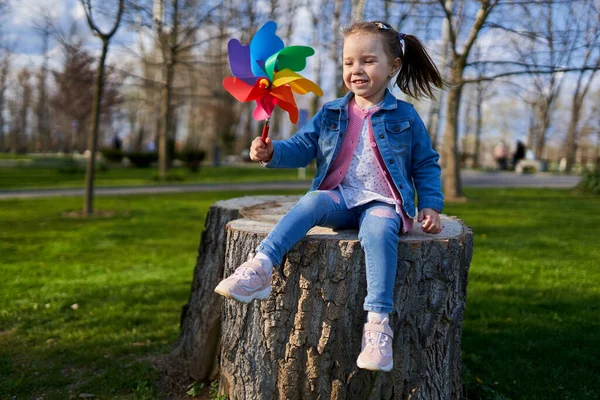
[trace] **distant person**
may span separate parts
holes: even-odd
[[[506,169],[507,168],[508,156],[508,152],[504,143],[504,141],[500,141],[496,146],[493,151],[498,170],[502,171]]]
[[[421,230],[429,235],[442,232],[440,216],[444,203],[440,176],[439,155],[434,151],[424,124],[413,106],[397,99],[387,88],[392,79],[403,90],[414,97],[431,96],[433,87],[443,88],[442,78],[418,38],[398,32],[389,24],[376,21],[353,23],[343,34],[343,81],[349,92],[344,96],[328,103],[290,139],[278,141],[254,139],[250,151],[251,160],[264,162],[268,167],[291,168],[304,167],[317,158],[317,173],[310,191],[277,223],[266,239],[261,242],[254,257],[240,266],[233,275],[220,282],[215,291],[223,296],[247,303],[255,299],[266,299],[271,293],[271,277],[273,266],[281,265],[284,255],[315,225],[341,229],[359,228],[359,240],[365,252],[367,294],[364,304],[368,322],[364,325],[362,350],[356,363],[362,369],[390,371],[393,365],[392,348],[393,333],[388,323],[390,313],[394,312],[394,284],[398,265],[397,254],[399,235],[410,231],[415,217],[422,223]],[[418,194],[418,216],[415,207],[415,187]]]
[[[516,149],[513,156],[513,167],[517,168],[516,167],[519,161],[525,158],[526,149],[525,145],[521,140],[517,140]]]
[[[152,152],[156,151],[156,147],[153,140],[148,140],[146,143],[146,149],[148,152]]]
[[[117,150],[121,150],[122,146],[122,141],[120,137],[116,134],[115,134],[113,138],[112,145],[113,143],[113,148]]]

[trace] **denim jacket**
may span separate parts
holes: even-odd
[[[396,187],[402,198],[404,210],[410,218],[415,218],[415,187],[418,195],[418,209],[431,208],[441,212],[444,205],[444,198],[441,188],[441,171],[438,162],[439,156],[433,149],[426,127],[412,105],[396,98],[387,90],[380,110],[372,115],[371,120],[375,139],[385,165]],[[273,142],[274,150],[272,160],[265,165],[269,168],[290,168],[305,167],[316,157],[317,169],[310,191],[317,190],[339,152],[348,124],[348,104],[354,93],[350,92],[345,96],[325,104],[320,111],[293,136],[286,140]]]

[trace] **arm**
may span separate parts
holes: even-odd
[[[444,197],[441,186],[441,170],[438,162],[439,156],[437,152],[433,149],[429,135],[422,120],[414,110],[414,122],[413,126],[411,175],[418,195],[419,222],[425,221],[422,228],[426,233],[439,233],[441,226],[439,215],[442,211],[444,206]]]
[[[292,168],[305,167],[316,157],[318,149],[318,140],[320,135],[322,115],[322,109],[318,113],[295,134],[290,139],[279,141],[273,141],[273,151],[270,160],[266,166],[269,168]]]

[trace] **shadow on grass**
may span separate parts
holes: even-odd
[[[599,295],[581,296],[567,289],[521,289],[510,288],[479,290],[467,299],[467,312],[463,329],[463,363],[465,367],[465,399],[496,399],[498,394],[507,398],[530,399],[600,399],[600,384],[597,377],[600,373],[600,324],[598,317],[598,307],[600,300]],[[486,376],[486,382],[478,377]]]

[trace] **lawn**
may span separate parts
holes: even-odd
[[[17,166],[0,166],[0,190],[6,190],[36,188],[84,188],[85,169],[81,164],[55,159],[34,159],[32,163]],[[199,183],[232,182],[279,181],[298,179],[298,169],[267,169],[256,163],[250,163],[239,166],[225,166],[215,167],[211,165],[203,166],[197,174],[183,167],[176,167],[171,169],[168,174],[168,180],[163,184],[192,184]],[[161,185],[157,180],[157,168],[126,168],[117,165],[107,164],[104,168],[96,171],[95,178],[95,187],[119,186]],[[311,179],[314,174],[314,168],[306,168],[306,179]]]
[[[151,357],[167,352],[177,337],[181,306],[187,302],[200,233],[208,207],[218,199],[240,196],[240,192],[121,197],[98,197],[97,208],[117,212],[113,217],[82,220],[65,217],[62,213],[81,208],[81,198],[0,200],[0,261],[3,273],[0,288],[0,399],[64,399],[90,393],[101,399],[161,399],[167,396],[156,383],[159,377],[150,364]],[[600,282],[597,211],[600,207],[600,198],[565,190],[468,189],[468,203],[448,204],[446,214],[458,216],[474,228],[475,250],[470,270],[468,299],[463,338],[465,396],[469,399],[600,399],[600,317]]]

